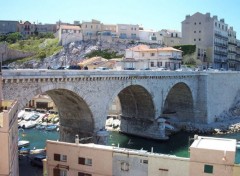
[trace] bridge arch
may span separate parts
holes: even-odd
[[[58,109],[59,114],[60,126],[59,130],[60,134],[60,141],[69,142],[74,142],[76,133],[80,138],[84,137],[90,137],[94,136],[95,128],[95,123],[92,111],[90,107],[87,99],[80,93],[79,89],[74,86],[64,85],[58,84],[52,85],[38,87],[35,89],[31,89],[30,88],[31,92],[26,91],[19,99],[20,104],[19,109],[24,108],[27,103],[36,95],[44,93],[48,94],[54,102]],[[85,141],[88,142],[90,141]]]
[[[165,115],[167,114],[168,117],[172,117],[177,118],[176,120],[185,122],[188,121],[193,122],[194,120],[194,110],[193,112],[194,106],[194,102],[192,92],[190,88],[187,84],[183,82],[179,82],[179,83],[174,84],[167,93],[167,95],[164,102],[162,114]]]
[[[85,101],[77,94],[69,90],[65,89],[53,89],[45,92],[51,97],[58,109],[60,120],[60,139],[61,141],[70,142],[74,142],[75,136],[77,133],[80,137],[88,137],[93,136],[94,130],[94,122],[92,113],[89,107]]]
[[[120,101],[121,109],[122,113],[121,116],[127,118],[135,118],[150,119],[154,119],[155,115],[155,109],[151,94],[149,92],[146,88],[141,85],[136,84],[132,85],[133,84],[128,85],[115,91],[110,100],[109,103],[108,107],[110,107],[114,99],[118,96],[118,97]]]

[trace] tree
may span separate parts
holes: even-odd
[[[17,33],[11,33],[7,35],[6,40],[8,43],[14,43],[21,39],[22,39],[22,35],[20,33],[16,32]]]

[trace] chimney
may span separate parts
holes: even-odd
[[[75,136],[75,143],[78,144],[79,144],[79,135],[77,133]]]

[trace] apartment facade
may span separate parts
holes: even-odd
[[[125,59],[122,60],[121,63],[122,68],[127,69],[131,68],[136,69],[156,69],[160,67],[164,67],[173,70],[180,68],[181,63],[182,59],[182,51],[180,50],[175,49],[171,47],[155,48],[150,48],[149,46],[145,45],[140,45],[127,49],[126,50],[125,55]]]
[[[168,47],[180,45],[181,40],[181,36],[182,36],[181,32],[177,31],[178,30],[163,29],[157,32],[159,33],[155,36],[158,36],[163,38],[162,45],[166,47]]]
[[[116,27],[116,32],[117,36],[121,39],[139,40],[139,25],[125,24],[117,24]]]
[[[191,44],[192,45],[196,45],[198,58],[202,63],[204,65],[219,69],[220,68],[228,69],[228,26],[223,19],[218,20],[217,16],[210,17],[210,13],[202,14],[198,12],[191,16],[187,15],[184,21],[182,21],[182,44],[185,45]]]
[[[195,136],[193,144],[190,147],[190,158],[179,157],[171,155],[158,154],[153,152],[148,152],[144,150],[134,150],[112,146],[108,146],[93,144],[80,144],[77,139],[74,143],[70,143],[55,141],[47,141],[47,157],[46,166],[43,171],[49,176],[69,175],[90,176],[131,176],[135,175],[140,176],[200,176],[204,176],[208,175],[217,176],[223,175],[228,176],[235,176],[239,175],[240,169],[240,164],[235,164],[236,150],[236,140],[230,139],[218,138]]]
[[[102,25],[100,21],[92,19],[93,20],[89,22],[85,21],[82,22],[81,27],[83,36],[83,40],[92,40],[97,39],[98,35],[98,31],[99,33],[102,29]]]
[[[240,61],[237,57],[237,46],[236,31],[234,31],[233,27],[230,27],[228,30],[228,55],[229,69],[232,70],[240,70]]]
[[[0,113],[0,135],[1,147],[0,168],[0,175],[13,176],[18,176],[19,174],[19,164],[18,159],[19,161],[18,154],[18,134],[18,129],[17,118],[18,106],[16,101],[6,100],[1,100]]]

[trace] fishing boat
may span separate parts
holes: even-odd
[[[25,140],[19,140],[18,143],[18,147],[20,147],[18,148],[27,146],[31,143],[29,141]]]

